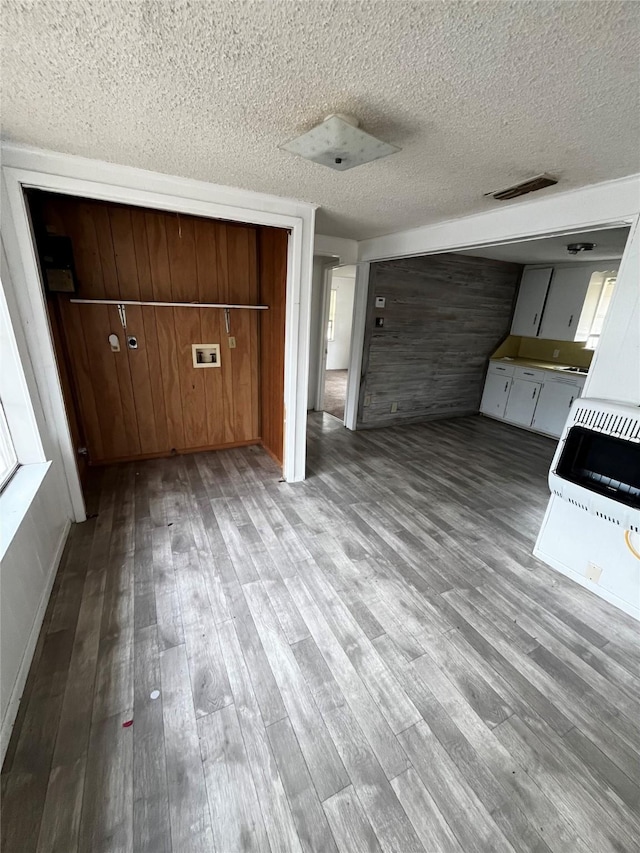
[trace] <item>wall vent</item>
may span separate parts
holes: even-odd
[[[541,174],[516,185],[497,191],[486,192],[484,196],[490,196],[497,200],[509,200],[557,184],[558,180],[547,174]]]
[[[574,499],[570,498],[567,498],[568,502],[583,510],[588,512],[589,511],[588,507],[584,504]]]

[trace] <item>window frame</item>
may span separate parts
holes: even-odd
[[[19,468],[20,464],[8,421],[6,415],[1,399],[0,402],[0,464],[3,466],[0,469],[0,493],[5,489]],[[4,461],[6,457],[6,465]]]

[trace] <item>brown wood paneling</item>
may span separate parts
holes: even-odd
[[[269,310],[260,312],[260,350],[259,367],[261,432],[263,445],[282,465],[284,450],[284,424],[285,418],[284,395],[284,366],[286,282],[288,231],[262,227],[259,232],[259,250],[260,302],[269,305]]]
[[[235,348],[230,348],[222,309],[126,307],[127,325],[123,329],[116,306],[71,305],[68,295],[52,295],[60,307],[61,331],[69,351],[72,378],[92,463],[97,463],[212,447],[228,446],[260,440],[258,316],[254,311],[232,310],[230,335],[235,338]],[[44,229],[71,237],[81,298],[146,299],[158,301],[227,301],[251,304],[258,302],[257,228],[88,200],[37,193],[33,201]],[[220,343],[221,368],[195,369],[192,362],[192,343]],[[107,340],[111,333],[118,335],[121,350],[113,354]],[[138,349],[127,349],[128,335],[137,337]]]
[[[359,425],[364,427],[383,426],[401,422],[468,414],[478,411],[487,359],[509,330],[516,289],[522,267],[517,264],[453,254],[400,259],[371,265],[369,295],[358,418]],[[374,308],[377,295],[386,298],[385,309]],[[384,317],[384,327],[375,327],[375,317]],[[371,398],[370,405],[364,406],[365,394]],[[391,413],[392,403],[397,403],[398,411]]]

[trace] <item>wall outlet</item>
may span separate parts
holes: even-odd
[[[560,350],[559,349],[555,349],[553,352],[553,358],[556,359],[558,358],[560,354]]]
[[[228,344],[230,349],[236,348],[236,339],[233,335],[228,338]]]
[[[366,407],[370,406],[371,402],[371,396],[370,394],[366,394],[364,398],[364,403],[362,404]]]
[[[602,574],[602,568],[598,566],[591,562],[588,562],[587,567],[585,574],[586,578],[591,581],[598,584]]]
[[[375,307],[378,308],[385,308],[386,303],[386,299],[385,297],[377,296],[375,299]]]
[[[390,412],[392,413],[396,413],[398,410],[398,404],[397,402],[393,402],[391,403]]]

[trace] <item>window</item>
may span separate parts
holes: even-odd
[[[336,289],[332,289],[331,292],[330,298],[329,317],[327,331],[327,341],[334,341],[335,331],[335,325],[336,305],[337,293]]]
[[[593,284],[597,285],[594,295],[596,299],[593,315],[585,348],[595,350],[599,341],[606,315],[609,308],[615,287],[616,281],[616,275],[598,273],[594,273],[591,282],[589,286],[591,290]],[[594,281],[596,277],[600,277],[602,281]]]
[[[4,409],[0,403],[0,490],[6,485],[18,466],[18,462],[12,438],[10,433],[5,414]]]

